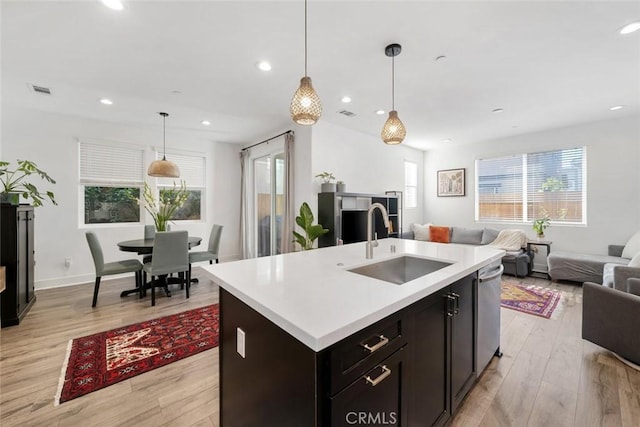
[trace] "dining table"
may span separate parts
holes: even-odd
[[[152,238],[142,238],[138,239],[129,240],[118,242],[117,245],[121,251],[128,252],[135,252],[141,255],[148,255],[153,253],[154,239]],[[188,247],[190,249],[201,244],[202,238],[194,236],[188,236]],[[123,297],[127,296],[133,293],[139,293],[141,289],[137,288],[129,289],[121,292],[120,296]],[[197,283],[197,278],[193,278],[190,282]],[[170,295],[167,289],[166,291],[169,297]]]

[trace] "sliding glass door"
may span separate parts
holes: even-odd
[[[277,152],[253,159],[253,168],[254,190],[255,197],[254,204],[254,219],[255,253],[258,257],[278,254],[282,253],[282,232],[284,209],[284,187],[285,167],[284,152]]]

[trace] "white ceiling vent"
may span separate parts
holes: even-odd
[[[40,94],[51,95],[51,89],[46,87],[33,84],[29,84],[29,87],[35,92]]]
[[[348,117],[354,117],[356,114],[350,111],[346,110],[343,109],[343,110],[338,111],[338,113],[344,115]]]

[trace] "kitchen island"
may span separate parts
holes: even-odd
[[[280,426],[379,425],[439,425],[445,423],[475,381],[478,369],[476,358],[478,271],[501,259],[503,251],[484,246],[471,246],[384,238],[374,252],[374,259],[365,260],[365,243],[360,243],[203,267],[220,287],[220,401],[222,426],[276,425]],[[413,261],[430,260],[443,263],[441,268],[401,285],[349,271],[364,266],[411,255]]]

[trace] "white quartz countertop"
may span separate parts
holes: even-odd
[[[486,246],[476,246],[435,243],[401,239],[382,239],[374,250],[374,259],[365,260],[365,242],[281,255],[203,266],[213,281],[316,352],[319,351],[409,305],[433,293],[502,257],[505,251]],[[397,257],[404,254],[448,262],[453,264],[402,285],[398,285],[347,271],[349,269]],[[396,253],[391,253],[391,245],[396,245]]]

